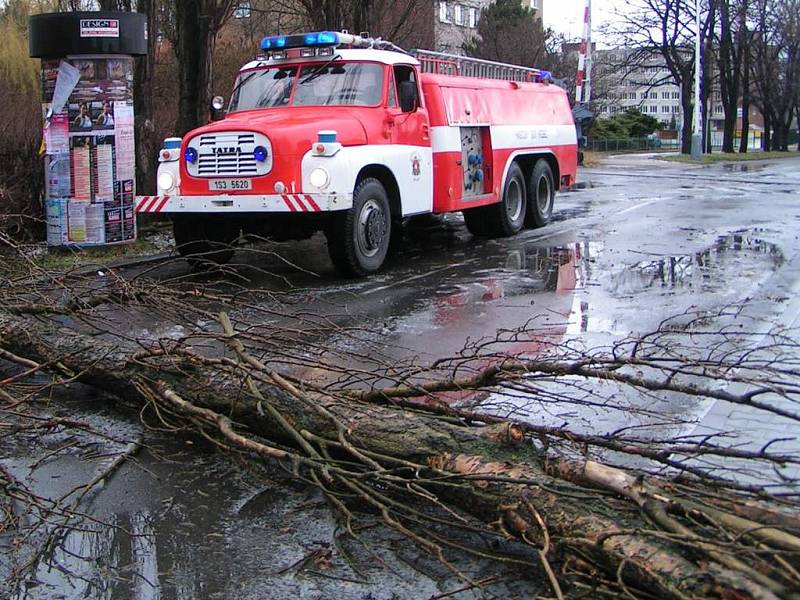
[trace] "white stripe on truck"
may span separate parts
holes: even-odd
[[[492,146],[492,150],[571,145],[577,143],[576,131],[574,125],[489,125]],[[445,152],[461,152],[461,126],[436,126],[431,128],[432,149],[434,153]]]

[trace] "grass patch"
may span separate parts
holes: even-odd
[[[112,245],[102,247],[78,249],[64,248],[51,248],[33,259],[39,266],[48,270],[66,271],[88,265],[108,265],[127,258],[150,255],[158,252],[159,248],[153,241],[146,239],[139,239],[132,243]]]
[[[719,152],[703,155],[700,164],[713,164],[727,162],[736,162],[777,159],[792,158],[800,157],[800,153],[796,150],[787,152],[777,151],[763,152],[759,151],[744,153],[738,153],[728,154]],[[680,154],[661,157],[657,160],[696,164],[692,159],[690,155]]]
[[[99,247],[76,248],[60,247],[48,248],[44,242],[30,244],[22,243],[14,247],[0,247],[0,264],[13,272],[24,272],[33,269],[38,269],[52,273],[63,273],[87,267],[106,267],[132,259],[148,256],[171,250],[173,246],[168,226],[160,223],[139,229],[139,239],[132,243],[111,245]]]

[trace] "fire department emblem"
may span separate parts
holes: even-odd
[[[412,176],[415,177],[419,177],[421,173],[421,156],[417,153],[411,154]]]

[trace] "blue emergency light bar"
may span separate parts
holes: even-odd
[[[338,33],[325,31],[302,34],[282,36],[270,36],[263,38],[261,45],[261,49],[265,51],[272,50],[280,50],[292,48],[315,46],[333,46],[345,43],[353,43],[349,40],[344,40],[343,35]]]

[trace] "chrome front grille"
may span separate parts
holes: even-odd
[[[272,168],[272,150],[268,138],[260,133],[252,132],[222,132],[210,134],[202,134],[192,139],[188,145],[197,151],[197,161],[193,163],[187,162],[186,166],[189,174],[195,177],[213,178],[226,177],[239,177],[246,178],[264,175],[270,172]],[[253,150],[258,146],[262,146],[267,149],[267,159],[263,161],[256,161]]]

